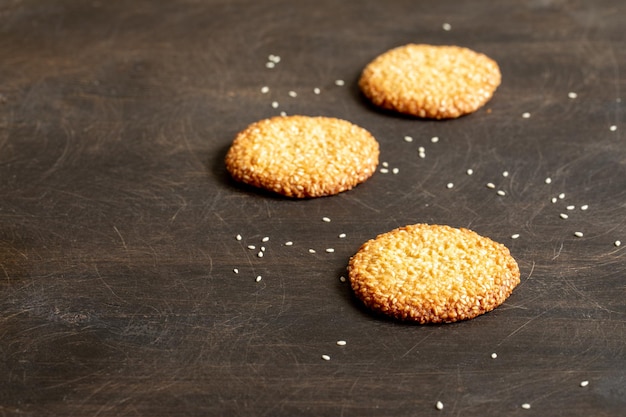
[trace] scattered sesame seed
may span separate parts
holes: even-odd
[[[516,234],[518,233],[511,235],[511,238],[514,239],[518,239],[520,236],[520,234]]]
[[[340,238],[345,238],[346,236],[346,234],[344,233],[342,233],[337,236]]]
[[[555,203],[559,200],[555,197],[553,197],[552,199],[551,197],[551,202],[554,203]]]
[[[294,91],[289,91],[288,94],[289,96],[294,98],[297,97],[297,93]]]
[[[569,216],[567,214],[563,213],[561,213],[560,216],[560,218],[564,219],[568,219]]]
[[[251,250],[257,249],[256,248],[256,246],[254,245],[248,245],[247,248]]]
[[[507,171],[503,171],[502,175],[503,177],[507,177],[509,176],[509,172]]]
[[[589,381],[587,380],[582,381],[580,383],[580,387],[585,387],[589,385]]]
[[[283,244],[286,246],[292,246],[293,244],[293,242],[292,241],[288,241]]]
[[[236,234],[236,239],[237,241],[241,241],[242,239],[242,237],[239,233],[237,236]]]
[[[426,156],[427,155],[423,152],[419,152],[418,156],[422,159],[424,159]]]
[[[280,56],[275,55],[271,54],[268,56],[268,60],[275,63],[279,63],[281,59]]]
[[[277,108],[279,107],[279,103],[277,101],[273,101],[271,104],[271,105],[273,108]]]
[[[469,175],[473,175],[474,172],[473,169],[469,168],[471,169],[467,169],[466,174]]]
[[[239,272],[238,268],[234,268],[233,271],[235,274],[238,274]]]
[[[324,222],[331,222],[331,219],[328,217],[323,217],[322,220]]]
[[[323,360],[328,361],[331,359],[329,355],[324,354],[324,355],[321,356],[321,357]]]
[[[609,131],[615,131],[617,130],[617,126],[615,125],[611,125],[609,129],[611,130]]]
[[[572,210],[576,209],[575,208],[575,206],[573,205],[569,205],[565,207],[567,208],[566,209],[571,211]]]
[[[435,405],[437,410],[443,410],[444,406],[442,402],[441,401],[437,401],[436,405]]]
[[[312,254],[316,253],[317,252],[313,249],[309,249],[308,252]]]
[[[433,143],[437,143],[439,141],[439,137],[435,137],[437,136],[433,137],[432,136],[431,141]]]
[[[450,31],[451,29],[451,25],[448,23],[443,23],[442,28],[442,29],[446,31]]]
[[[491,358],[494,359],[496,359],[498,355],[497,356],[497,352],[496,354],[495,352],[491,354]]]
[[[328,253],[333,253],[335,251],[334,248],[327,248],[325,251]]]
[[[257,254],[257,257],[262,258],[264,256],[264,252],[263,251],[259,251]]]
[[[577,93],[575,92],[570,92],[569,91],[568,96],[570,99],[574,99],[577,98]]]
[[[281,111],[280,114],[280,116],[284,117],[288,114],[284,111]]]
[[[386,168],[381,168],[380,171],[381,173],[385,174],[389,172],[390,171]]]
[[[384,167],[388,167],[389,166],[388,162],[384,161],[380,164]]]
[[[340,86],[344,86],[345,84],[344,80],[338,79],[335,81],[335,85]]]
[[[425,152],[425,148],[422,146],[421,146],[418,148],[418,152],[422,153]]]
[[[269,62],[266,62],[265,66],[267,67],[265,68],[271,69],[275,67],[275,63],[271,61],[267,61]]]
[[[261,93],[265,94],[269,92],[270,90],[268,86],[263,86],[261,89]]]
[[[313,89],[314,94],[319,95],[321,92],[320,88],[317,88],[317,87]]]
[[[410,136],[404,136],[404,140],[407,142],[409,142],[409,143],[413,141],[413,138]]]
[[[449,183],[445,186],[449,189],[450,189],[454,187],[454,184],[453,183]]]
[[[486,187],[492,189],[496,188],[495,187],[495,184],[490,182],[486,184]]]
[[[528,112],[526,112],[522,114],[522,118],[530,118],[531,114]]]
[[[266,236],[267,237],[263,237],[262,239],[262,242],[266,242],[270,240],[270,238]]]
[[[343,283],[347,281],[346,280],[345,276],[340,276],[339,280]]]
[[[621,246],[621,242],[620,240],[616,240],[614,243],[614,246],[619,247]]]
[[[339,346],[344,346],[348,343],[344,340],[339,340],[335,343]]]
[[[520,406],[524,409],[530,409],[531,407],[531,405],[529,403],[525,403]]]
[[[550,184],[552,181],[553,180],[549,177],[548,176],[545,180],[545,181],[546,184]]]
[[[393,168],[392,171],[393,174],[397,174],[399,173],[399,169],[397,168]]]
[[[559,199],[564,199],[565,197],[565,193],[560,193],[558,196]]]
[[[578,237],[580,237],[578,238],[583,237],[583,233],[579,231],[575,232],[574,231],[574,236]]]
[[[258,275],[255,280],[256,282],[260,282],[262,280],[262,276],[260,275]]]
[[[579,208],[584,211],[588,209],[590,207],[587,205],[583,205]]]
[[[506,194],[506,192],[502,190],[498,190],[497,193],[500,196],[505,196]]]

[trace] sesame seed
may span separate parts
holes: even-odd
[[[549,177],[548,176],[545,180],[545,181],[546,184],[550,184],[552,181],[553,180]]]
[[[444,406],[442,402],[441,401],[437,401],[436,405],[435,405],[437,410],[443,410]]]
[[[286,246],[292,246],[293,244],[293,242],[292,241],[288,241],[283,244]]]
[[[431,141],[433,143],[437,143],[439,141],[439,137],[435,137],[437,136],[433,137],[432,136]]]
[[[449,189],[450,189],[454,187],[454,184],[453,183],[449,183],[445,186]]]
[[[531,114],[528,112],[526,112],[522,114],[522,118],[530,118]]]
[[[469,175],[473,175],[474,172],[473,169],[469,168],[471,169],[467,169],[466,174]]]
[[[524,409],[530,409],[531,407],[531,405],[529,403],[525,403],[520,406]]]
[[[241,241],[242,239],[242,237],[239,233],[237,236],[236,234],[236,239],[237,241]]]
[[[442,29],[446,31],[450,31],[451,29],[451,25],[448,23],[443,23],[442,28]]]
[[[335,251],[334,248],[327,248],[325,251],[328,253],[333,253]]]
[[[277,101],[273,101],[271,104],[271,105],[273,108],[277,108],[279,107],[279,103]]]
[[[393,168],[392,171],[393,174],[397,174],[399,173],[399,169],[397,168]]]
[[[235,274],[238,274],[239,272],[238,268],[234,268],[233,271]]]
[[[268,57],[268,59],[270,62],[279,63],[281,59],[280,56],[275,55],[271,54]]]
[[[264,256],[264,252],[263,251],[259,251],[257,254],[257,257],[262,258]]]
[[[317,252],[313,249],[309,249],[308,252],[312,254],[316,253]]]
[[[619,247],[621,246],[621,242],[620,240],[616,240],[614,243],[614,246]]]
[[[425,152],[425,148],[422,146],[421,146],[418,148],[418,152],[422,153]]]
[[[314,94],[318,95],[322,92],[321,91],[320,89],[316,87],[316,88],[313,89]]]
[[[322,220],[324,222],[331,222],[331,219],[328,217],[323,217]]]
[[[266,236],[267,237],[263,237],[262,239],[262,242],[266,242],[270,240],[270,238]]]
[[[324,354],[324,355],[321,356],[321,357],[323,360],[328,361],[331,359],[329,355]]]
[[[497,356],[497,352],[496,354],[495,352],[491,354],[491,358],[494,359],[496,359],[498,355]]]
[[[587,380],[582,381],[580,383],[580,387],[585,387],[589,385],[589,381]]]
[[[583,233],[579,231],[575,232],[574,231],[574,236],[578,237],[580,237],[578,238],[583,237]]]
[[[559,199],[564,199],[565,197],[565,193],[560,193],[558,196]]]
[[[260,249],[261,251],[265,252],[266,249],[265,246],[261,246]]]
[[[294,91],[289,91],[288,94],[289,96],[294,98],[297,97],[297,93]]]
[[[424,159],[426,156],[427,155],[423,152],[419,152],[418,156],[422,159]]]
[[[390,171],[386,168],[381,168],[380,171],[381,173],[385,174],[389,172]]]
[[[265,68],[271,69],[275,67],[275,63],[271,61],[267,61],[269,62],[266,62],[265,66],[267,67]]]
[[[567,214],[563,213],[561,213],[560,216],[560,218],[564,219],[568,219],[569,216]]]
[[[572,210],[576,209],[575,208],[575,206],[573,205],[569,205],[565,207],[567,208],[566,209],[571,211]]]
[[[380,164],[384,167],[388,167],[389,163],[388,165],[388,162],[384,161]]]
[[[509,176],[509,172],[507,171],[503,171],[502,175],[503,177],[507,177]]]
[[[409,142],[409,143],[413,141],[413,138],[410,136],[404,136],[404,140],[407,142]]]
[[[340,86],[344,86],[345,84],[344,80],[338,79],[335,81],[335,85]]]
[[[344,233],[342,233],[337,236],[340,238],[345,238],[346,236],[346,234]]]
[[[575,92],[570,92],[569,91],[568,96],[570,99],[574,99],[577,98],[577,93]]]
[[[609,129],[611,130],[609,131],[615,131],[617,130],[617,126],[615,125],[611,125]]]
[[[511,235],[511,238],[514,239],[518,239],[520,236],[520,234],[516,234],[518,233]]]
[[[339,340],[335,343],[339,346],[344,346],[348,343],[344,340]]]
[[[553,197],[552,199],[551,197],[551,202],[554,203],[555,203],[559,200],[555,197]]]
[[[340,276],[339,280],[343,283],[347,281],[346,280],[345,276]]]
[[[270,91],[269,87],[267,86],[263,86],[261,89],[261,93],[266,94]]]
[[[486,184],[486,187],[492,189],[496,188],[495,187],[495,184],[490,182]]]
[[[285,111],[281,111],[280,114],[280,116],[285,117],[287,115]]]
[[[247,248],[251,250],[257,249],[256,248],[256,246],[254,245],[248,245]]]
[[[584,211],[588,209],[590,207],[587,205],[583,205],[579,208]]]
[[[260,275],[258,275],[255,280],[256,282],[260,282],[262,280],[262,276]]]
[[[497,193],[500,196],[505,196],[506,194],[506,192],[502,190],[498,190]]]

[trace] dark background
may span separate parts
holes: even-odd
[[[626,88],[626,4],[622,0],[426,1],[222,1],[180,0],[164,1],[2,0],[0,8],[0,415],[136,416],[163,415],[208,416],[626,416],[626,157],[624,95]],[[501,308],[468,322],[435,326],[403,325],[364,311],[341,279],[349,258],[363,242],[395,227],[421,222],[467,227],[508,246],[521,267],[521,283]],[[223,166],[224,155],[236,133],[255,121],[281,113],[342,117],[371,131],[381,144],[381,158],[400,173],[379,173],[353,190],[333,197],[294,201],[233,184]],[[409,42],[466,46],[496,59],[504,81],[486,107],[461,119],[435,122],[397,116],[372,108],[359,93],[356,83],[361,69],[379,53]],[[282,58],[273,70],[265,67],[270,53]],[[267,235],[265,257],[255,255]],[[418,147],[424,146],[427,158],[418,158]]]

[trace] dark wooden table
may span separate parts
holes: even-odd
[[[624,416],[626,411],[626,114],[626,3],[621,0],[429,1],[223,1],[179,0],[163,1],[3,0],[0,11],[0,415],[41,416]],[[467,227],[507,245],[519,263],[523,280],[503,307],[471,321],[439,326],[408,325],[382,319],[363,309],[341,279],[349,258],[365,240],[396,227],[421,222]],[[333,197],[294,201],[233,184],[223,166],[224,155],[235,134],[253,121],[282,113],[343,117],[373,132],[389,169],[352,190]],[[356,82],[363,66],[383,51],[409,42],[462,45],[487,54],[500,63],[504,81],[487,107],[461,119],[438,122],[399,117],[373,109],[358,92]],[[281,58],[269,69],[270,55]]]

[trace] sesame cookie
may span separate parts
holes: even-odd
[[[347,121],[328,117],[286,116],[262,120],[252,124],[237,135],[226,156],[226,167],[234,179],[248,184],[290,197],[301,198],[318,197],[332,195],[348,190],[372,176],[378,164],[379,152],[379,145],[375,138],[366,130]]]
[[[443,225],[416,224],[399,228],[383,234],[365,243],[349,261],[348,272],[352,288],[357,296],[369,308],[398,319],[423,323],[453,322],[472,318],[492,310],[503,303],[520,281],[520,275],[518,265],[505,246],[464,228],[458,229]]]
[[[389,50],[376,58],[366,66],[361,75],[359,85],[363,94],[376,105],[386,109],[424,118],[442,119],[455,118],[475,111],[489,101],[501,81],[500,69],[495,61],[483,54],[459,46],[437,46],[421,44],[409,44]]]

